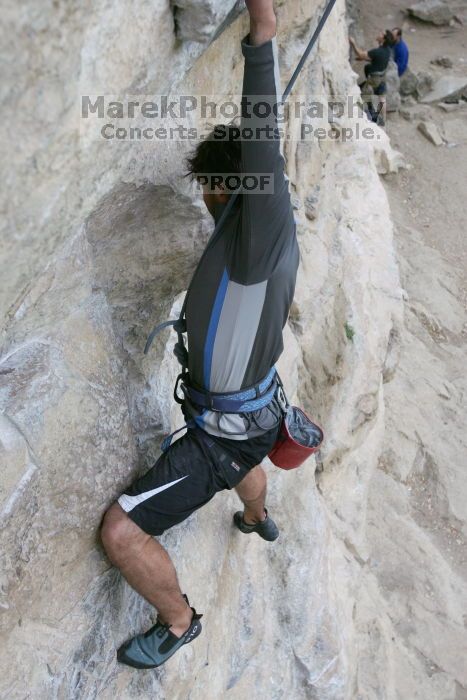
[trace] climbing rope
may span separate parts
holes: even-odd
[[[319,36],[332,10],[336,0],[329,0],[324,12],[299,62],[286,88],[282,97],[282,101],[285,103],[303,67]]]
[[[144,354],[147,354],[155,336],[162,330],[169,326],[173,326],[178,335],[178,340],[174,350],[176,356],[185,372],[188,357],[186,349],[184,345],[183,335],[186,331],[185,311],[191,282],[184,299],[183,305],[178,319],[162,323],[156,326],[148,336],[144,350]],[[286,102],[301,71],[319,36],[332,10],[336,0],[329,0],[317,26],[294,72],[287,85],[282,97],[282,103]],[[241,185],[230,197],[197,265],[197,270],[208,251],[218,239],[223,225],[229,213],[232,209],[242,189]],[[196,269],[193,278],[196,273]]]

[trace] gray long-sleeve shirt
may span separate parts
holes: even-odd
[[[248,100],[242,115],[241,126],[262,130],[263,138],[241,141],[242,173],[273,173],[274,185],[272,194],[248,193],[241,195],[223,225],[222,234],[208,251],[191,284],[186,310],[190,378],[194,386],[217,393],[238,391],[262,381],[283,351],[282,331],[287,319],[294,293],[299,257],[293,213],[278,135],[271,137],[278,124],[273,109],[267,118],[253,116],[255,103],[268,101],[272,106],[280,100],[278,73],[277,47],[275,38],[259,46],[249,46],[247,37],[242,42],[242,52],[245,58],[243,88],[243,96]],[[270,429],[276,420],[269,409],[265,408],[251,416],[243,414],[219,414],[209,411],[200,412],[196,422],[209,433],[234,439],[247,439]],[[216,206],[215,217],[217,223],[224,206]]]

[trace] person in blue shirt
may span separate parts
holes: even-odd
[[[394,39],[393,49],[394,59],[398,69],[398,74],[400,78],[407,70],[409,58],[409,50],[407,45],[402,38],[402,28],[397,27],[392,30],[392,32]]]
[[[385,75],[391,56],[394,39],[391,29],[380,32],[376,38],[378,46],[367,51],[359,48],[352,37],[348,39],[355,52],[357,60],[369,62],[364,66],[365,80],[359,86],[365,99],[367,115],[370,120],[384,127],[383,109],[384,111],[386,88]],[[373,95],[379,96],[380,99],[375,106],[372,98]]]

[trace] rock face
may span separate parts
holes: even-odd
[[[442,137],[436,125],[431,121],[420,121],[417,127],[420,132],[432,143],[436,146],[441,146],[444,142]]]
[[[215,0],[207,0],[201,4],[191,0],[178,0],[172,3],[171,2],[176,34],[183,41],[203,43],[221,33],[241,10],[242,3],[237,0],[231,0],[225,3],[220,3]]]
[[[448,3],[443,0],[422,0],[408,8],[409,14],[421,20],[437,25],[446,25],[453,19],[454,15],[453,11],[450,8]]]
[[[400,84],[400,79],[398,75],[397,65],[391,60],[388,65],[386,73],[386,87],[387,91],[386,100],[386,108],[388,112],[393,112],[398,111],[401,105]]]
[[[403,97],[407,97],[413,95],[415,96],[417,91],[418,81],[417,76],[408,68],[400,79],[400,93]]]
[[[445,140],[449,143],[454,144],[458,144],[467,143],[467,119],[465,118],[460,118],[448,119],[443,122],[443,132]]]
[[[453,67],[453,63],[451,59],[447,56],[438,56],[430,61],[431,64],[441,66],[439,67],[447,68],[451,68]]]
[[[433,76],[429,73],[425,71],[421,71],[417,73],[417,82],[416,95],[417,99],[423,101],[424,96],[428,94],[432,90],[434,81]]]
[[[465,353],[465,309],[462,302],[462,278],[442,256],[431,248],[416,230],[408,228],[399,244],[402,282],[405,288],[406,310],[397,371],[385,391],[385,438],[368,503],[367,515],[372,568],[378,581],[384,603],[367,652],[379,658],[381,666],[369,669],[375,682],[391,674],[389,667],[396,663],[405,686],[399,697],[452,698],[463,698],[466,688],[464,611],[467,605],[466,566],[466,484],[463,469],[467,447],[461,424],[464,420],[463,397],[466,385],[465,373],[459,373],[461,358]],[[389,690],[387,697],[398,697]],[[381,683],[381,698],[386,696]]]
[[[433,84],[432,88],[425,94],[423,96],[421,101],[428,103],[432,103],[445,100],[446,101],[457,101],[463,96],[467,96],[467,77],[457,76],[451,76],[447,75],[440,78]]]
[[[212,225],[199,196],[181,175],[190,143],[182,139],[154,142],[96,139],[77,117],[79,95],[231,95],[240,91],[242,65],[238,45],[247,28],[237,3],[148,1],[74,6],[28,1],[22,4],[16,27],[7,13],[1,46],[8,63],[9,84],[2,84],[3,109],[10,126],[2,160],[3,206],[10,229],[3,242],[1,383],[0,598],[1,618],[0,697],[45,699],[74,698],[282,698],[332,700],[404,696],[404,689],[423,688],[423,698],[446,697],[463,680],[461,664],[452,663],[440,689],[416,652],[408,617],[392,622],[386,614],[388,587],[400,580],[399,553],[376,537],[383,473],[378,467],[385,445],[384,397],[398,363],[402,302],[388,203],[377,173],[395,169],[398,160],[380,128],[369,139],[354,135],[369,125],[362,117],[341,117],[334,122],[331,139],[299,141],[300,123],[291,123],[285,152],[301,247],[301,268],[280,366],[288,390],[325,428],[327,437],[318,489],[314,461],[292,474],[267,466],[270,477],[268,505],[282,529],[281,539],[272,548],[232,530],[230,519],[237,504],[235,494],[220,494],[199,513],[161,538],[175,560],[182,587],[205,617],[204,633],[159,672],[138,672],[116,665],[115,649],[125,638],[150,626],[154,611],[129,588],[103,555],[97,533],[102,514],[124,488],[158,456],[161,435],[182,422],[171,396],[177,368],[168,331],[157,339],[147,358],[141,352],[151,325],[175,313]],[[338,3],[296,90],[359,97],[348,62],[344,5]],[[320,3],[294,0],[279,7],[280,57],[284,75],[289,77],[314,26]],[[399,668],[411,676],[412,686],[401,680]],[[352,126],[354,138],[335,138]],[[422,466],[429,477],[430,462],[427,456]],[[451,584],[440,573],[439,586]],[[460,523],[460,503],[454,514]]]

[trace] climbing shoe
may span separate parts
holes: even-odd
[[[279,530],[276,524],[268,515],[268,511],[265,508],[266,517],[263,521],[253,524],[248,524],[244,521],[242,512],[238,511],[234,514],[233,518],[235,526],[243,533],[248,534],[255,532],[266,541],[275,541],[279,536]]]
[[[194,640],[203,630],[200,622],[201,614],[197,614],[194,608],[192,608],[192,619],[190,625],[180,638],[170,632],[170,625],[163,623],[158,619],[155,625],[145,633],[136,636],[121,646],[117,652],[117,660],[122,663],[138,669],[148,669],[160,666],[164,663],[182,646]],[[187,602],[189,600],[184,596]]]

